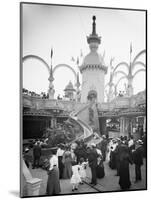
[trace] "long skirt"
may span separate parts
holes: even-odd
[[[109,167],[112,169],[116,169],[116,155],[114,151],[111,151],[110,156]]]
[[[67,160],[64,162],[63,178],[66,179],[70,179],[72,175],[72,168],[71,161]]]
[[[120,161],[119,174],[119,178],[120,176],[119,180],[119,184],[122,190],[126,190],[130,188],[131,184],[130,180],[129,167],[129,162],[127,161],[128,162],[123,161],[121,163]]]
[[[63,178],[63,172],[64,166],[62,162],[62,156],[58,156],[58,161],[59,173],[59,177],[60,179]]]
[[[49,195],[55,195],[59,194],[61,190],[60,189],[59,174],[59,170],[56,166],[54,169],[48,172],[48,178],[47,185],[46,194]]]
[[[101,164],[97,165],[96,170],[97,178],[103,178],[105,176],[104,167],[103,163],[99,163]]]

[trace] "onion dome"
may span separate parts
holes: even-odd
[[[66,87],[65,87],[64,91],[73,91],[74,93],[75,90],[71,81],[70,81]]]

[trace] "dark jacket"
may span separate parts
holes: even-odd
[[[93,149],[91,150],[90,151],[88,154],[88,158],[90,168],[91,167],[96,167],[97,165],[97,159],[98,155],[96,149]]]
[[[139,146],[132,154],[134,164],[139,165],[143,165],[143,151],[142,146]]]
[[[36,157],[40,157],[41,155],[41,146],[39,145],[35,145],[33,149],[33,156]]]

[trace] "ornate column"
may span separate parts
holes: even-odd
[[[129,67],[128,78],[128,82],[127,91],[126,92],[129,97],[133,95],[133,88],[132,84],[133,80],[132,69],[133,66],[132,61],[132,43],[130,46],[130,62]]]
[[[53,81],[54,81],[52,69],[52,64],[51,66],[50,75],[48,79],[49,81],[49,90],[48,88],[49,99],[54,99],[55,90],[54,89]]]
[[[53,50],[51,47],[51,62],[50,75],[48,79],[49,81],[49,90],[48,88],[49,99],[54,99],[54,94],[55,92],[53,83],[54,79],[53,75],[52,64]]]
[[[128,123],[129,123],[127,118],[123,117],[121,117],[120,120],[120,135],[124,136],[128,136]]]
[[[126,93],[128,97],[129,95],[129,97],[133,95],[133,88],[132,84],[133,78],[130,74],[128,77],[128,83],[127,90]]]
[[[76,101],[79,102],[80,102],[80,84],[79,77],[79,73],[77,73],[77,77],[76,88]]]

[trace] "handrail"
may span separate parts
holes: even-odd
[[[91,135],[93,133],[86,125],[85,127],[84,123],[80,120],[81,121],[77,120],[83,128],[84,130],[84,136],[85,138]]]
[[[88,134],[89,136],[88,132],[90,132],[90,131],[86,125],[85,126],[83,122],[82,124],[82,121],[72,116],[70,116],[70,118],[76,121],[82,128],[84,132],[84,139]],[[80,137],[81,137],[81,136],[80,135]]]
[[[92,130],[92,128],[83,121],[79,119],[78,120],[78,121],[88,128],[91,132]]]
[[[84,135],[84,138],[82,139],[87,140],[89,138],[93,135],[93,131],[91,127],[81,120],[82,119],[77,118],[77,114],[78,114],[84,110],[88,107],[90,106],[88,105],[86,105],[86,106],[77,112],[74,111],[70,113],[70,115],[71,119],[75,120],[83,129],[84,133],[83,137]],[[78,137],[81,138],[82,136]]]
[[[77,111],[72,111],[70,114],[70,116],[76,117],[74,116],[77,115],[87,108],[88,106],[89,108],[89,104],[87,104],[87,105],[82,108],[81,108]]]

